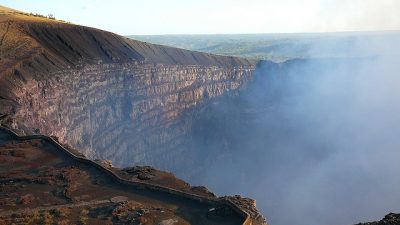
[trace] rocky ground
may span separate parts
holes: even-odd
[[[35,139],[23,141],[18,140],[2,130],[0,136],[0,224],[165,224],[241,224],[243,218],[233,211],[230,215],[215,213],[211,209],[223,206],[205,204],[184,199],[178,196],[164,194],[154,191],[128,188],[115,182],[97,169],[80,163],[68,157],[51,143],[41,139]],[[211,194],[203,188],[193,188],[184,182],[175,178],[170,174],[163,178],[163,174],[168,174],[149,167],[135,167],[119,171],[126,176],[135,179],[144,180],[150,183],[155,178],[155,183],[165,182],[171,187],[189,191],[192,189],[206,196]]]

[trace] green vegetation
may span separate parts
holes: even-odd
[[[66,207],[62,207],[64,208],[60,208],[52,210],[52,214],[57,217],[68,217],[69,214],[70,216],[71,211],[72,210]]]
[[[49,19],[56,20],[55,16],[53,14],[49,14],[46,16],[36,13],[29,13],[19,12],[15,12],[18,14],[29,16],[39,17],[41,18],[45,18]]]
[[[39,224],[46,225],[51,225],[53,222],[53,217],[48,211],[44,211],[41,213],[41,217],[40,222]]]
[[[51,13],[46,16],[41,14],[36,13],[32,13],[18,12],[13,12],[13,13],[21,15],[36,17],[41,18],[53,20],[57,20],[57,21],[66,23],[70,23],[70,22],[62,20],[56,19],[56,17],[52,14]]]
[[[82,209],[81,214],[79,218],[79,224],[81,225],[85,225],[87,224],[89,211],[86,209]]]
[[[397,41],[400,40],[400,32],[393,31],[391,32],[356,32],[334,33],[316,33],[294,34],[251,34],[219,35],[172,35],[128,36],[128,37],[139,40],[156,44],[161,44],[186,49],[216,54],[270,60],[278,62],[296,58],[332,58],[355,57],[370,57],[377,53],[377,46],[385,45],[388,49],[396,48],[400,51],[400,46]],[[371,46],[366,50],[365,46]],[[382,54],[387,54],[383,51]]]

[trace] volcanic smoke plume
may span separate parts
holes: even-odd
[[[195,145],[199,152],[212,151],[221,152],[220,156],[207,166],[204,173],[193,181],[206,184],[221,194],[241,193],[257,199],[257,204],[273,225],[318,225],[353,224],[362,221],[376,220],[389,211],[400,212],[400,191],[399,161],[400,153],[400,106],[398,102],[400,98],[400,62],[393,52],[381,52],[376,46],[372,46],[376,54],[370,57],[358,58],[294,60],[279,64],[261,62],[252,82],[236,96],[223,98],[208,105],[199,116],[194,133]]]

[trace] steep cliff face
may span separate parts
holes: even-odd
[[[26,82],[24,86],[15,90],[14,94],[18,100],[18,108],[13,116],[15,121],[13,126],[38,133],[44,133],[56,136],[62,141],[85,150],[85,154],[90,157],[109,159],[118,165],[128,165],[137,163],[157,165],[163,168],[171,168],[182,162],[182,158],[195,160],[191,157],[194,152],[173,152],[177,145],[184,144],[185,136],[191,128],[191,108],[203,103],[207,99],[216,97],[229,90],[234,90],[250,77],[252,68],[226,68],[201,66],[163,65],[141,64],[137,65],[125,64],[103,64],[94,66],[88,66],[79,70],[66,70],[50,74],[48,79],[32,79]]]
[[[200,53],[131,40],[109,32],[29,15],[0,6],[0,122],[24,134],[43,134],[57,137],[59,141],[78,149],[88,157],[111,160],[115,166],[149,165],[179,173],[188,177],[201,169],[203,162],[219,152],[207,152],[208,157],[190,147],[193,124],[197,117],[199,109],[219,96],[230,95],[249,81],[256,66],[255,62],[244,59]],[[254,201],[233,196],[234,204],[243,205],[254,220],[252,224],[265,224],[265,219],[256,211]]]
[[[150,164],[163,169],[172,169],[178,165],[182,168],[195,162],[198,153],[183,147],[190,138],[188,134],[192,127],[192,120],[196,108],[209,100],[238,88],[249,80],[255,67],[254,62],[243,59],[206,54],[144,43],[127,39],[115,34],[91,28],[78,26],[41,18],[33,19],[29,16],[2,8],[0,12],[1,39],[0,84],[0,113],[9,115],[6,122],[13,127],[26,133],[38,133],[57,136],[61,141],[83,150],[84,154],[92,158],[111,159],[115,165]]]

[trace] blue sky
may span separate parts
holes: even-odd
[[[65,1],[49,0],[0,0],[0,4],[9,7],[28,12],[33,12],[47,15],[52,12],[57,18],[65,20],[78,24],[95,27],[125,35],[132,34],[205,34],[228,33],[278,33],[356,31],[373,30],[400,30],[400,0],[200,0],[115,0],[111,1],[105,0],[69,0]]]

